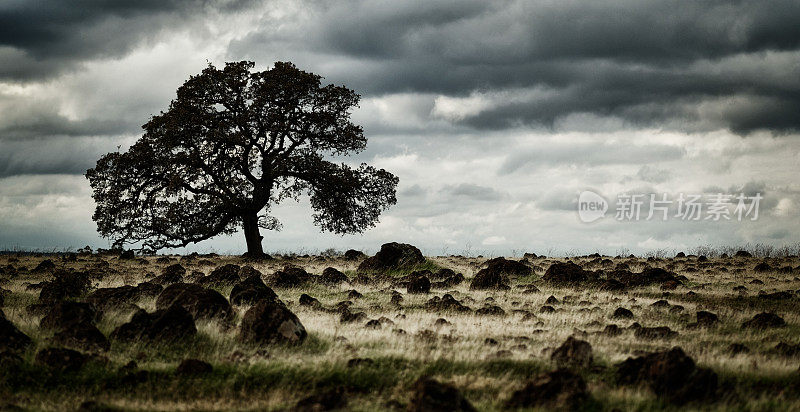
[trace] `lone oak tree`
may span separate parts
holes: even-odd
[[[97,206],[93,217],[102,236],[113,240],[114,247],[139,244],[138,250],[151,252],[167,247],[181,247],[243,228],[249,256],[263,255],[259,228],[279,230],[280,224],[269,212],[271,206],[287,199],[298,199],[302,193],[309,193],[315,223],[323,230],[342,234],[362,231],[375,225],[381,212],[396,203],[395,191],[398,179],[387,171],[363,164],[356,168],[324,160],[324,155],[343,156],[364,150],[367,142],[361,127],[350,122],[350,112],[361,96],[343,86],[322,85],[320,76],[300,70],[288,62],[277,62],[271,70],[253,72],[254,62],[228,62],[222,70],[210,65],[198,75],[192,76],[178,90],[167,111],[154,116],[143,127],[144,135],[124,153],[106,153],[87,174]]]

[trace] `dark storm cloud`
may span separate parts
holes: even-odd
[[[575,112],[619,117],[635,125],[675,128],[690,131],[726,128],[742,134],[761,128],[786,133],[800,129],[800,84],[800,69],[796,62],[800,57],[800,3],[793,1],[631,1],[602,2],[432,2],[339,2],[319,9],[295,31],[285,30],[276,37],[257,32],[230,45],[230,56],[251,57],[284,56],[287,45],[300,46],[307,52],[325,57],[317,61],[313,55],[298,58],[313,66],[326,64],[328,79],[346,84],[368,95],[401,92],[436,93],[463,97],[473,92],[543,87],[554,91],[547,98],[507,102],[455,120],[479,129],[501,129],[517,125],[543,124],[550,126],[558,119]],[[774,55],[786,57],[779,65],[770,60]],[[714,66],[698,71],[697,64]],[[746,65],[752,69],[744,74],[740,69]],[[732,104],[723,100],[737,98]]]
[[[118,57],[126,55],[135,46],[146,39],[155,39],[165,29],[172,29],[186,24],[188,17],[212,10],[222,10],[235,9],[249,5],[251,1],[239,0],[207,0],[199,1],[177,0],[143,0],[131,1],[85,0],[71,1],[49,0],[40,1],[18,0],[0,2],[0,79],[28,80],[43,78],[73,68],[75,64],[98,57]]]

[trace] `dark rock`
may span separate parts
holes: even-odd
[[[520,390],[514,392],[506,404],[506,408],[520,408],[543,407],[559,409],[574,410],[578,409],[588,398],[587,385],[582,377],[566,369],[560,369],[547,373],[541,374],[530,381]]]
[[[345,308],[341,312],[340,319],[340,323],[350,323],[361,322],[367,319],[367,315],[363,312],[359,312],[353,313],[349,309]]]
[[[742,323],[742,328],[761,329],[785,327],[786,323],[783,318],[773,313],[769,312],[763,312],[756,315],[751,319]]]
[[[780,291],[776,292],[768,293],[762,292],[757,296],[761,299],[772,300],[786,300],[793,299],[794,295],[793,291]]]
[[[674,337],[678,335],[678,333],[665,326],[661,326],[659,327],[641,327],[636,329],[634,335],[636,338],[643,339],[669,339]]]
[[[88,356],[74,350],[62,348],[46,348],[38,351],[35,356],[35,363],[46,367],[50,369],[65,372],[72,372],[80,370],[88,361]]]
[[[476,310],[475,313],[476,315],[491,316],[503,316],[507,313],[499,306],[495,305],[485,305],[485,306]]]
[[[239,273],[241,269],[240,266],[232,264],[228,264],[215,268],[209,275],[202,278],[197,281],[198,284],[208,287],[227,287],[232,286],[240,282],[241,280]]]
[[[140,310],[132,316],[131,320],[115,329],[110,336],[114,339],[127,342],[140,340],[172,342],[181,340],[195,336],[197,332],[193,317],[185,308],[177,304],[151,313]]]
[[[621,334],[622,332],[620,329],[618,325],[612,324],[608,324],[601,333],[602,334],[609,336],[617,336]]]
[[[556,311],[554,307],[547,305],[545,305],[540,308],[539,313],[555,313]]]
[[[367,256],[363,252],[352,249],[349,249],[344,253],[343,257],[347,260],[358,260],[363,258]]]
[[[248,277],[244,280],[236,284],[231,291],[230,298],[230,303],[237,305],[251,305],[263,299],[277,299],[278,297],[276,293],[263,282],[259,274],[255,274]]]
[[[363,366],[370,366],[374,364],[375,363],[373,359],[367,358],[353,358],[349,360],[348,359],[347,367],[350,368],[358,367]]]
[[[655,302],[650,305],[651,307],[660,308],[666,308],[670,307],[670,305],[667,300],[664,300],[662,299]]]
[[[567,340],[552,353],[551,360],[555,362],[558,368],[587,368],[591,366],[593,362],[592,346],[587,342],[570,336]]]
[[[346,408],[348,404],[344,389],[340,387],[336,387],[319,393],[313,394],[298,401],[294,409],[297,412],[312,412],[325,411],[342,410]]]
[[[746,258],[752,257],[752,254],[750,252],[743,250],[739,250],[733,255],[736,257],[748,257]]]
[[[56,266],[53,262],[53,261],[49,259],[46,259],[42,261],[32,270],[35,272],[47,272],[55,270]]]
[[[338,285],[345,282],[349,282],[348,278],[345,274],[338,270],[332,267],[328,267],[323,270],[320,280],[324,284],[333,286]]]
[[[502,257],[491,259],[485,262],[486,268],[501,274],[512,277],[522,277],[530,275],[532,273],[532,269],[528,266],[520,262],[506,259]]]
[[[90,281],[88,276],[85,272],[80,272],[57,270],[54,276],[54,280],[43,282],[39,298],[40,302],[54,302],[69,298],[78,297],[86,293],[90,287]]]
[[[161,293],[156,301],[156,308],[160,310],[165,309],[173,305],[180,305],[185,309],[196,319],[229,320],[233,318],[234,312],[232,307],[225,297],[215,290],[211,289],[207,289],[197,284],[177,283],[169,286]]]
[[[800,344],[792,344],[782,341],[775,346],[772,351],[777,354],[781,356],[790,357],[795,357],[800,355]]]
[[[0,309],[0,351],[21,352],[25,350],[32,342],[30,338],[22,332],[11,322],[6,318],[4,312]]]
[[[412,389],[412,395],[407,410],[417,412],[449,411],[458,412],[472,412],[476,410],[466,398],[454,387],[448,384],[442,383],[428,377],[423,377],[415,382]]]
[[[307,332],[296,315],[289,310],[280,300],[265,299],[258,302],[245,313],[242,319],[240,331],[240,339],[246,342],[252,342],[261,344],[278,343],[302,343],[307,336]]]
[[[53,339],[53,343],[61,346],[91,352],[104,352],[110,350],[110,343],[103,333],[94,325],[88,321],[71,325],[54,334]]]
[[[382,245],[380,250],[377,254],[362,261],[357,270],[360,272],[382,272],[390,270],[404,269],[413,268],[418,265],[424,264],[426,260],[419,249],[411,245],[407,244],[393,242]]]
[[[551,265],[543,275],[542,280],[553,285],[568,286],[577,286],[582,284],[589,280],[589,273],[576,264],[571,262],[558,262]]]
[[[191,376],[202,375],[210,373],[213,371],[212,365],[204,361],[197,359],[184,359],[178,366],[176,370],[176,374],[182,376]]]
[[[416,276],[411,279],[408,283],[407,288],[407,293],[419,294],[420,293],[429,293],[431,288],[431,283],[429,279],[425,276]]]
[[[183,276],[185,276],[187,271],[181,264],[173,264],[165,267],[162,271],[162,276],[167,277],[172,277],[176,278],[181,279],[176,282],[170,282],[175,283],[182,281]]]
[[[149,282],[142,282],[136,287],[128,285],[112,288],[101,288],[94,291],[87,296],[85,300],[94,307],[102,311],[123,308],[142,298],[158,296],[163,290],[162,286],[158,284]]]
[[[60,301],[56,303],[40,321],[40,327],[46,329],[53,329],[55,330],[67,328],[83,323],[91,323],[98,319],[97,313],[91,305],[87,303],[70,301]]]
[[[761,262],[755,266],[753,270],[756,272],[760,272],[760,273],[773,271],[774,270],[769,264],[765,262]]]
[[[632,319],[634,316],[633,312],[628,309],[620,307],[618,307],[614,312],[611,317],[613,319]]]
[[[434,310],[438,312],[471,312],[470,308],[464,305],[449,294],[444,294],[441,298],[437,297],[433,297],[425,303],[425,309]]]
[[[131,260],[135,258],[135,254],[133,250],[125,250],[121,252],[120,251],[119,260]]]
[[[299,304],[303,306],[317,307],[317,308],[322,306],[319,300],[316,299],[307,294],[303,293],[299,298]]]
[[[347,295],[348,299],[358,299],[363,297],[363,294],[355,290],[349,290]]]
[[[492,268],[486,268],[480,270],[475,276],[470,284],[470,290],[509,290],[508,280],[502,272]]]
[[[303,269],[299,268],[299,269],[289,266],[288,266],[281,270],[277,271],[268,278],[268,285],[275,288],[294,288],[299,286],[304,282],[300,275],[307,274]]]
[[[675,347],[668,351],[651,353],[637,358],[629,358],[618,365],[616,375],[618,384],[646,384],[659,396],[675,404],[683,404],[690,401],[707,399],[715,395],[717,388],[717,375],[712,371],[701,368],[697,368],[693,359],[685,354],[681,348]]]
[[[733,355],[735,355],[745,353],[749,353],[750,351],[749,347],[743,344],[739,343],[733,343],[729,345],[727,350]]]
[[[365,328],[370,329],[381,329],[382,327],[380,321],[373,319],[374,320],[370,320],[365,324]]]

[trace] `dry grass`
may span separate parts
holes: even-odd
[[[468,281],[456,287],[427,294],[404,294],[402,309],[389,306],[390,284],[348,285],[332,288],[317,285],[276,291],[309,331],[309,339],[301,346],[252,347],[236,341],[236,329],[225,329],[215,322],[198,322],[198,338],[182,345],[162,347],[114,342],[104,361],[55,384],[2,384],[0,395],[9,402],[36,409],[55,410],[74,407],[89,399],[124,409],[173,410],[268,410],[288,407],[310,392],[341,384],[351,388],[348,407],[355,410],[383,409],[387,401],[407,402],[410,383],[425,373],[456,385],[480,410],[495,410],[532,375],[553,368],[548,354],[570,335],[578,335],[592,344],[597,369],[585,372],[596,408],[634,410],[671,409],[646,388],[618,387],[611,382],[614,364],[638,353],[680,346],[700,365],[716,370],[723,385],[734,394],[711,404],[689,405],[700,410],[800,410],[800,392],[797,360],[770,353],[777,342],[799,343],[800,309],[797,298],[773,302],[758,297],[758,291],[800,290],[800,281],[793,273],[755,272],[751,269],[764,259],[712,258],[702,264],[693,258],[655,260],[616,258],[613,263],[627,262],[635,272],[646,264],[670,269],[688,278],[686,286],[666,293],[655,286],[614,293],[587,289],[553,288],[538,280],[550,263],[565,259],[532,259],[536,273],[528,279],[516,279],[508,292],[469,291],[469,280],[486,259],[436,256],[431,262],[464,273]],[[38,291],[28,291],[26,286],[48,279],[50,275],[27,270],[12,277],[0,275],[0,286],[9,291],[3,309],[9,319],[36,342],[36,348],[46,347],[51,334],[38,329],[39,318],[27,315],[24,307],[37,301]],[[96,256],[81,257],[77,262],[63,262],[51,257],[58,266],[77,268],[92,267],[102,259],[111,263],[104,277],[92,286],[109,287],[140,283],[167,266],[148,256],[147,263]],[[365,295],[354,301],[354,310],[365,311],[369,319],[390,318],[395,324],[378,330],[366,329],[363,322],[342,325],[338,315],[298,305],[299,294],[308,293],[329,308],[346,298],[351,288]],[[422,307],[429,298],[449,293],[476,310],[488,299],[505,310],[506,316],[480,316],[473,314],[438,313]],[[337,258],[299,257],[252,265],[267,276],[287,263],[300,266],[317,275],[330,265],[352,276],[357,264]],[[645,326],[668,326],[680,334],[671,340],[638,340],[631,330],[613,338],[598,333],[610,322],[626,327],[635,321]],[[117,368],[136,358],[140,368],[154,372],[149,381],[128,390],[108,390],[102,383],[118,378]],[[213,376],[188,382],[171,374],[182,358],[199,357],[215,365]],[[777,312],[790,326],[761,332],[742,331],[741,323],[764,310]],[[717,313],[722,321],[716,328],[690,330],[686,327],[699,309]],[[108,312],[97,325],[106,335],[129,318],[129,312]],[[32,269],[46,257],[0,255],[0,266],[5,267],[11,258],[15,267]],[[214,257],[213,266],[181,261],[189,272],[196,270],[207,274],[218,265],[243,262],[237,257]],[[633,310],[633,320],[612,320],[608,318],[617,306]],[[551,294],[560,300],[555,313],[539,314],[539,309]],[[797,257],[768,258],[772,266],[799,266]],[[731,357],[727,348],[732,343],[744,343],[752,352]],[[659,298],[684,308],[681,312],[650,307]],[[372,358],[376,363],[348,369],[347,361],[354,358]],[[518,284],[535,283],[542,291],[524,295]],[[155,309],[155,299],[147,299],[136,303],[150,312]],[[32,348],[25,357],[30,373],[35,373]],[[571,259],[592,270],[591,257]],[[434,331],[433,340],[419,338],[424,330]],[[443,316],[451,325],[436,327],[434,322]],[[536,319],[524,321],[522,311],[534,312]],[[237,307],[237,321],[248,307]],[[732,290],[741,285],[748,287],[746,293]],[[499,343],[493,346],[485,344],[490,337]],[[757,278],[763,285],[750,284]],[[229,288],[220,290],[227,297]]]

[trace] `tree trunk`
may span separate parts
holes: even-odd
[[[247,245],[247,255],[253,257],[258,257],[264,254],[261,242],[263,238],[260,234],[258,224],[258,219],[257,212],[253,212],[242,216],[243,223],[243,227]]]

